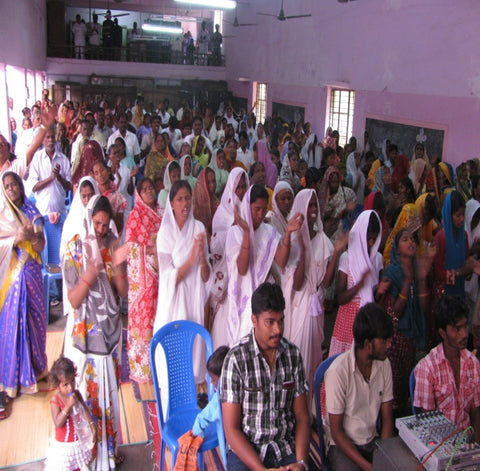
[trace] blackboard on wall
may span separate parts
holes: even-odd
[[[280,118],[285,122],[290,123],[291,121],[304,123],[305,112],[305,108],[300,106],[290,105],[281,103],[273,102],[272,105],[272,113],[277,113]]]
[[[243,108],[247,113],[249,111],[247,107],[248,107],[248,98],[238,97],[232,95],[228,98],[231,103],[234,109],[237,113],[240,113]]]
[[[435,154],[443,161],[445,141],[447,126],[406,120],[397,120],[392,118],[370,115],[366,117],[365,129],[369,132],[369,140],[371,149],[378,155],[381,151],[384,139],[388,138],[392,144],[397,144],[400,153],[407,155],[410,159],[413,154],[414,148],[417,142],[423,143],[430,158]]]

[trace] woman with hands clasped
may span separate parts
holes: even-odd
[[[436,251],[436,246],[430,246],[417,262],[416,255],[417,245],[411,231],[403,229],[395,236],[390,256],[390,264],[383,273],[381,281],[389,283],[385,298],[385,307],[388,313],[392,317],[394,329],[391,347],[388,353],[392,368],[393,386],[393,407],[398,409],[403,407],[402,412],[407,413],[409,390],[409,375],[415,364],[416,348],[425,349],[425,313],[430,294],[427,288],[426,278],[432,264]]]
[[[314,189],[304,189],[299,192],[295,198],[291,212],[295,214],[302,214],[303,222],[298,232],[294,233],[292,237],[292,247],[286,269],[282,279],[282,287],[286,302],[285,313],[285,325],[284,336],[291,342],[298,346],[302,354],[307,379],[309,384],[313,384],[315,372],[323,357],[321,346],[324,339],[324,309],[323,305],[324,297],[323,288],[329,286],[333,280],[335,268],[339,257],[346,245],[349,237],[345,235],[338,238],[334,247],[324,232],[319,209],[318,199]],[[313,396],[313,388],[307,395],[309,405]]]
[[[382,229],[381,222],[376,211],[368,210],[362,212],[355,222],[349,234],[348,243],[348,250],[341,255],[339,262],[339,268],[337,291],[337,296],[339,307],[330,346],[329,356],[349,350],[353,343],[353,324],[358,310],[367,303],[374,302],[375,290],[379,296],[383,294],[388,286],[388,281],[379,282],[379,274],[383,267],[383,260],[378,248],[380,244]]]
[[[96,461],[92,469],[99,471],[115,469],[116,464],[123,462],[123,456],[117,452],[117,444],[120,439],[120,419],[118,389],[121,355],[121,318],[119,298],[127,295],[128,286],[125,262],[127,253],[127,246],[119,247],[117,239],[109,228],[113,212],[106,196],[94,195],[88,203],[83,228],[67,243],[62,263],[63,274],[67,288],[69,301],[74,311],[74,323],[72,333],[73,350],[76,354],[72,359],[77,367],[79,378],[79,389],[88,407],[92,412],[93,421],[98,431],[98,441],[96,449]]]
[[[201,222],[194,219],[192,205],[192,190],[188,182],[184,180],[178,180],[172,186],[169,192],[165,211],[157,238],[158,267],[159,271],[159,290],[157,310],[154,325],[154,332],[169,322],[177,320],[189,320],[204,326],[204,310],[209,294],[210,265],[208,259],[208,249],[206,238],[205,228]],[[202,352],[204,347],[202,342],[196,341],[194,345],[194,370],[196,384],[202,383],[205,379],[206,371],[205,356]],[[159,378],[166,378],[166,373],[165,365],[160,364],[158,371],[162,370]]]
[[[6,397],[15,398],[18,392],[27,393],[35,393],[38,389],[38,381],[47,374],[46,337],[46,316],[42,285],[41,261],[40,254],[44,248],[43,219],[36,207],[25,195],[22,179],[14,172],[9,171],[3,174],[0,192],[0,201],[5,202],[0,214],[0,234],[2,241],[0,245],[0,254],[2,262],[0,266],[0,420],[6,419]]]
[[[229,306],[227,327],[228,331],[228,342],[230,346],[234,344],[249,332],[252,326],[250,298],[254,290],[262,283],[268,280],[273,261],[283,270],[286,265],[290,253],[291,235],[300,228],[303,222],[303,215],[299,213],[293,215],[290,219],[283,240],[274,228],[264,222],[268,203],[268,193],[264,186],[258,185],[252,185],[243,198],[240,209],[234,208],[235,223],[228,231],[226,242],[226,253],[229,278],[228,282]]]

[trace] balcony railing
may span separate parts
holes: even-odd
[[[210,51],[206,54],[200,54],[197,49],[186,52],[173,50],[168,40],[149,38],[142,38],[131,42],[125,47],[110,47],[86,45],[82,47],[74,46],[70,44],[48,44],[47,53],[47,57],[71,58],[75,58],[87,60],[103,60],[112,61],[149,63],[212,66],[220,67],[225,65],[225,56],[221,54],[215,54]]]

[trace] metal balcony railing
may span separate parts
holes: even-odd
[[[129,45],[124,47],[110,47],[86,45],[82,47],[75,46],[70,44],[48,44],[47,49],[47,57],[68,58],[74,58],[86,60],[99,60],[129,62],[194,65],[207,66],[225,66],[225,56],[221,54],[216,54],[210,51],[206,54],[200,54],[197,50],[185,52],[172,49],[169,42],[161,39],[143,38],[129,43]]]

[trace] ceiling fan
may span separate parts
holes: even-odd
[[[283,0],[281,0],[281,8],[279,13],[277,17],[277,15],[275,15],[267,13],[257,12],[257,15],[270,16],[276,17],[279,21],[284,21],[288,19],[301,18],[305,17],[309,17],[313,16],[310,14],[294,15],[286,16],[284,12],[283,5]]]
[[[243,23],[239,23],[237,15],[237,7],[235,7],[235,15],[233,23],[226,20],[225,20],[226,22],[234,26],[234,27],[245,26],[253,26],[257,24]]]
[[[114,17],[118,17],[127,16],[131,13],[122,13],[120,14],[113,14],[110,16]],[[99,16],[107,17],[106,16],[107,11],[103,12],[100,12],[96,13],[94,9],[94,15],[95,13]]]
[[[107,0],[107,7],[107,11],[98,13],[96,13],[100,16],[106,17],[106,14],[108,10],[109,11],[111,11],[109,3],[110,3],[109,0]],[[131,13],[122,13],[118,14],[111,14],[112,17],[118,17],[127,16]],[[113,0],[117,3],[120,3],[124,0]],[[95,14],[95,11],[94,12]]]

